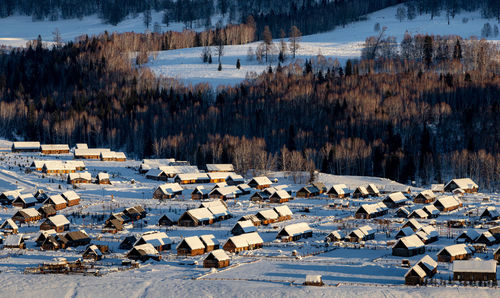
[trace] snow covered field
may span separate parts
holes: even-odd
[[[332,31],[303,37],[296,59],[304,60],[321,54],[327,59],[332,59],[327,63],[331,66],[336,58],[343,66],[348,58],[360,58],[363,43],[367,37],[377,35],[374,29],[375,24],[379,23],[381,28],[387,27],[386,36],[396,36],[397,42],[401,41],[406,31],[413,35],[414,34],[457,35],[467,38],[474,36],[481,37],[481,29],[486,22],[497,24],[496,20],[489,20],[482,18],[479,11],[470,13],[463,13],[456,15],[454,19],[450,19],[449,25],[445,14],[435,17],[431,22],[430,15],[421,15],[410,21],[406,20],[400,22],[395,16],[398,5],[368,15],[367,20],[349,24],[345,28],[339,27]],[[268,66],[255,60],[247,61],[248,48],[252,47],[254,51],[260,43],[256,42],[250,44],[235,46],[226,46],[222,60],[222,71],[217,71],[218,64],[215,56],[213,64],[203,64],[201,58],[202,48],[194,48],[159,52],[155,60],[147,64],[157,75],[176,78],[186,83],[194,84],[207,82],[215,86],[222,85],[234,85],[242,81],[247,77],[247,73],[253,72],[258,74],[267,70]],[[240,59],[242,65],[240,71],[235,67],[237,59]],[[488,38],[492,40],[499,40],[500,36]],[[274,40],[276,46],[279,46],[279,40]],[[294,62],[289,59],[285,64]],[[273,68],[278,64],[274,61]]]
[[[291,220],[258,227],[258,231],[264,241],[264,248],[231,255],[231,267],[213,270],[201,266],[205,255],[190,257],[176,257],[175,247],[184,237],[213,234],[222,246],[231,235],[230,230],[241,216],[258,212],[276,205],[251,203],[247,194],[227,203],[233,218],[210,225],[195,228],[174,226],[165,228],[156,225],[161,215],[178,216],[188,208],[198,207],[199,201],[190,201],[190,193],[197,185],[186,185],[182,195],[176,199],[160,202],[151,198],[155,188],[164,182],[149,180],[137,172],[139,161],[130,160],[125,162],[84,161],[93,178],[100,170],[110,173],[112,185],[81,184],[75,191],[82,197],[81,205],[66,208],[57,213],[67,216],[71,223],[70,230],[84,229],[96,243],[108,245],[111,251],[102,262],[104,276],[58,275],[37,275],[23,274],[25,268],[33,267],[57,257],[73,260],[80,258],[85,246],[54,251],[43,251],[33,243],[38,234],[40,222],[21,226],[19,233],[25,233],[27,249],[0,249],[0,273],[1,296],[44,297],[50,296],[81,297],[112,295],[136,297],[157,296],[190,296],[211,297],[232,296],[279,297],[303,297],[307,295],[330,297],[374,296],[405,297],[443,297],[479,295],[483,297],[498,297],[498,288],[450,286],[404,287],[404,274],[409,269],[401,267],[401,257],[392,256],[390,243],[404,221],[395,217],[394,210],[382,218],[392,221],[389,226],[381,225],[375,220],[363,220],[351,218],[360,204],[380,202],[381,198],[350,199],[351,206],[345,209],[331,209],[332,200],[323,195],[316,198],[297,198],[287,203],[294,214]],[[17,189],[24,193],[30,193],[43,188],[50,196],[72,188],[65,181],[65,176],[51,176],[36,172],[26,173],[26,168],[33,159],[72,159],[71,154],[44,157],[38,153],[9,153],[10,141],[0,141],[0,192]],[[117,271],[126,251],[118,248],[119,242],[127,236],[155,230],[165,231],[174,243],[171,250],[161,252],[162,260],[143,263],[138,269]],[[464,208],[441,215],[435,219],[440,238],[437,242],[426,245],[427,254],[433,258],[441,248],[454,243],[454,239],[463,229],[447,229],[445,223],[451,219],[474,220],[465,213],[491,206],[500,207],[500,196],[496,194],[471,194],[463,197]],[[96,219],[138,204],[144,206],[148,213],[145,219],[125,226],[124,230],[115,234],[100,234],[105,219]],[[366,241],[364,248],[354,244],[325,245],[324,238],[329,232],[340,229],[348,232],[366,223],[377,229],[375,240]],[[317,178],[328,186],[337,183],[345,183],[350,188],[373,183],[380,188],[402,185],[388,179],[357,176],[337,176],[320,173]],[[278,231],[287,224],[307,222],[313,230],[313,237],[292,242],[281,242],[275,240]],[[287,185],[286,189],[294,193],[308,181],[304,175],[293,173],[276,172],[267,174],[271,179],[278,178],[278,185]],[[302,286],[307,274],[321,274],[326,286],[319,288]],[[451,267],[448,263],[439,263],[436,279],[448,280]],[[12,216],[18,209],[11,206],[0,209],[0,223]],[[494,246],[485,253],[476,253],[475,257],[491,259]],[[408,258],[413,265],[423,254]],[[433,220],[426,219],[418,221],[428,224]],[[491,199],[487,202],[482,200],[486,195]],[[294,254],[303,256],[298,259]]]

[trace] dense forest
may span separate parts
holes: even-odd
[[[500,1],[494,0],[375,0],[184,0],[180,1],[170,0],[88,0],[84,1],[76,0],[1,0],[0,5],[0,18],[18,14],[32,16],[33,20],[47,20],[52,21],[60,19],[79,18],[95,14],[104,22],[116,25],[128,17],[136,17],[142,15],[147,25],[161,32],[161,25],[167,25],[172,22],[183,22],[188,30],[194,26],[208,28],[213,26],[219,19],[223,18],[229,23],[238,24],[246,20],[248,16],[252,15],[256,22],[258,33],[262,32],[266,25],[270,27],[273,36],[279,36],[280,30],[296,25],[303,34],[311,34],[331,30],[338,26],[343,26],[348,23],[362,19],[366,14],[400,3],[405,3],[405,17],[412,18],[419,14],[430,14],[431,18],[440,14],[446,14],[449,18],[453,18],[461,11],[481,10],[483,16],[497,18],[500,22]],[[152,10],[162,13],[162,24],[150,24]]]
[[[483,40],[435,36],[406,36],[400,45],[402,54],[392,51],[387,42],[373,43],[367,40],[367,49],[376,55],[342,65],[320,56],[301,64],[274,68],[237,86],[214,89],[207,85],[185,86],[173,80],[154,77],[148,69],[133,67],[128,51],[134,44],[167,42],[171,48],[187,47],[184,36],[144,34],[105,34],[95,37],[85,37],[78,41],[50,49],[44,48],[40,39],[26,49],[17,49],[0,54],[0,135],[10,138],[34,139],[46,143],[66,143],[87,142],[91,146],[106,146],[127,151],[133,157],[173,157],[201,165],[211,162],[232,162],[241,173],[250,169],[267,170],[319,170],[330,173],[383,176],[404,182],[413,181],[426,184],[457,176],[471,176],[485,188],[498,189],[500,178],[500,72],[498,49]],[[251,25],[242,23],[240,30],[251,30]],[[194,40],[198,40],[204,32],[195,34]],[[218,31],[234,30],[231,25]]]

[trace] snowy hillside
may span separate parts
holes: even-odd
[[[400,22],[395,16],[398,5],[370,14],[366,20],[351,24],[344,28],[340,27],[332,31],[303,37],[298,52],[297,59],[306,59],[322,54],[327,59],[331,58],[330,65],[336,58],[343,65],[348,58],[356,58],[360,56],[363,43],[367,37],[377,35],[374,30],[375,24],[379,23],[381,28],[387,27],[386,36],[395,36],[397,41],[401,41],[406,31],[413,34],[458,35],[467,38],[474,36],[481,37],[481,29],[487,21],[493,26],[497,21],[482,18],[479,11],[471,13],[462,13],[457,15],[448,23],[446,15],[437,16],[430,20],[430,15],[417,16],[413,21],[405,20]],[[215,85],[237,84],[246,78],[247,74],[251,72],[260,73],[267,69],[267,65],[256,61],[254,57],[252,61],[247,60],[247,54],[249,46],[256,50],[259,42],[238,46],[226,46],[222,60],[222,71],[217,71],[218,64],[216,57],[213,64],[203,64],[201,58],[202,48],[194,48],[160,52],[154,61],[151,61],[148,65],[156,74],[179,79],[186,83],[195,84],[205,82]],[[242,66],[240,70],[235,67],[237,59],[241,60]],[[499,40],[500,36],[489,38],[489,40]],[[280,40],[275,40],[277,47]],[[287,59],[286,64],[293,62]],[[275,67],[277,62],[273,63]]]

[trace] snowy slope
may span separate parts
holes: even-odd
[[[387,27],[386,36],[395,36],[398,42],[401,41],[406,31],[413,34],[458,35],[467,38],[474,36],[480,36],[484,23],[489,22],[493,25],[496,21],[482,18],[479,11],[459,14],[448,23],[445,15],[437,16],[431,22],[430,15],[419,16],[413,20],[400,22],[394,17],[398,6],[394,6],[368,15],[367,20],[347,25],[345,28],[340,27],[332,31],[303,37],[297,57],[299,59],[307,59],[320,54],[331,60],[328,62],[331,66],[336,58],[343,65],[348,58],[359,58],[364,40],[368,37],[378,34],[374,30],[375,23],[379,23],[381,27]],[[247,52],[249,47],[256,49],[259,42],[238,46],[226,46],[224,55],[222,59],[222,72],[217,71],[218,63],[214,56],[214,64],[203,64],[201,58],[201,48],[194,48],[159,52],[155,60],[147,65],[158,75],[177,78],[184,82],[193,84],[207,82],[215,86],[229,84],[234,85],[244,80],[249,72],[261,73],[267,69],[267,64],[258,63],[254,58],[251,62],[247,60]],[[238,57],[241,61],[242,67],[238,71],[235,66]],[[490,40],[499,40],[500,36],[490,38]],[[293,62],[289,59],[286,64]],[[469,19],[466,23],[462,19]],[[277,47],[279,40],[275,40]],[[277,62],[273,63],[275,67]]]

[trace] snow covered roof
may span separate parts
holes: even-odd
[[[251,187],[247,184],[242,183],[242,184],[237,185],[237,187],[243,191],[250,191],[251,189]]]
[[[206,164],[207,171],[214,172],[220,171],[221,172],[234,172],[234,168],[232,164]]]
[[[145,175],[147,176],[145,177],[159,177],[163,172],[164,174],[164,171],[160,169],[151,169],[147,171]]]
[[[412,228],[408,227],[403,227],[405,228],[400,229],[398,233],[397,234],[397,235],[401,235],[408,236],[414,234],[414,232]]]
[[[181,185],[177,183],[165,183],[167,184],[163,184],[158,187],[164,194],[172,194],[184,191]]]
[[[162,170],[165,174],[170,175],[182,174],[195,173],[199,173],[199,169],[195,166],[185,165],[172,165],[168,166],[159,166],[158,168]]]
[[[277,190],[277,191],[273,193],[271,197],[277,197],[281,199],[287,199],[291,198],[291,195],[285,190]]]
[[[225,207],[225,206],[220,205],[218,206],[212,206],[207,208],[215,217],[219,217],[228,215],[229,213]]]
[[[440,212],[434,205],[430,204],[425,206],[424,205],[423,210],[426,212],[430,215],[436,215],[440,214]]]
[[[88,147],[87,143],[76,143],[76,149],[88,149]]]
[[[363,208],[368,214],[371,214],[386,211],[384,210],[388,210],[387,206],[384,203],[380,202],[379,203],[369,204],[364,204],[359,208]],[[358,210],[359,212],[359,209]]]
[[[312,275],[308,274],[307,276],[306,274],[306,283],[321,283],[322,281],[322,275]]]
[[[429,238],[438,237],[439,237],[439,234],[435,228],[429,225],[424,225],[426,226],[423,226],[418,230],[426,234]]]
[[[154,231],[152,232],[148,232],[143,234],[141,237],[146,243],[150,243],[151,244],[155,247],[161,246],[166,244],[170,244],[172,243],[171,239],[167,236],[165,232]]]
[[[439,255],[445,251],[451,256],[455,256],[460,255],[469,254],[472,252],[469,247],[468,247],[464,244],[456,244],[454,245],[446,246],[438,252],[438,256]]]
[[[496,238],[488,231],[483,232],[480,236],[480,237],[484,237],[485,238],[489,241],[492,242],[496,242]]]
[[[419,266],[416,266],[416,265],[409,269],[405,275],[406,278],[411,272],[415,272],[418,276],[422,278],[426,277],[426,274],[424,270]]]
[[[62,193],[63,198],[65,198],[68,202],[71,201],[80,199],[80,197],[75,191],[71,190],[69,191],[65,191],[67,192]]]
[[[10,218],[8,219],[7,219],[0,225],[0,229],[4,229],[9,227],[13,229],[18,229],[18,227],[16,223]]]
[[[254,177],[251,181],[255,182],[258,185],[271,185],[272,183],[269,179],[269,178],[264,176],[260,176],[258,177]]]
[[[198,249],[204,249],[205,247],[205,246],[199,237],[195,236],[190,236],[192,237],[187,237],[183,239],[179,245],[183,242],[185,242],[188,246],[189,248],[193,250]]]
[[[280,216],[292,216],[293,214],[292,212],[287,205],[281,205],[273,208],[274,211]]]
[[[454,183],[459,187],[457,188],[466,189],[478,188],[478,186],[472,179],[468,178],[460,178],[458,179],[453,179],[446,184],[445,187],[446,188],[452,183]]]
[[[366,188],[370,193],[374,193],[375,194],[380,193],[380,192],[375,184],[369,184]]]
[[[453,263],[453,272],[460,272],[483,273],[496,273],[497,269],[497,260],[486,260],[488,261],[480,260],[455,260]]]
[[[333,231],[328,235],[331,235],[339,239],[343,239],[345,236],[345,235],[342,231],[336,230],[334,231]]]
[[[297,223],[285,226],[279,233],[280,235],[283,231],[284,232],[290,236],[300,235],[304,233],[312,231],[308,224],[304,222],[300,223]]]
[[[109,174],[107,173],[101,172],[95,177],[99,180],[109,180],[110,178]]]
[[[36,209],[32,208],[24,208],[26,209],[22,209],[18,212],[21,212],[25,214],[30,217],[36,217],[40,216],[40,214]]]
[[[247,233],[253,232],[257,231],[257,228],[256,228],[251,220],[247,220],[243,221],[239,221],[235,224],[238,225],[239,225],[244,232]]]
[[[18,199],[22,201],[27,204],[34,203],[38,202],[37,201],[37,200],[33,195],[29,194],[20,194],[16,200]]]
[[[438,263],[434,260],[428,255],[425,255],[423,258],[418,261],[416,265],[423,266],[424,266],[429,270],[431,271],[437,267]]]
[[[90,181],[91,179],[91,174],[88,172],[82,172],[80,173],[69,173],[68,176],[70,180],[80,179]]]
[[[237,236],[235,237],[241,237],[250,245],[254,245],[263,243],[263,241],[259,234],[256,232],[251,232],[253,233],[248,233]]]
[[[4,241],[4,246],[19,246],[23,239],[24,234],[9,234],[11,235],[7,235]]]
[[[401,192],[396,192],[388,195],[385,200],[391,202],[395,204],[400,204],[405,202],[409,200],[404,196],[405,195]]]
[[[399,239],[394,246],[397,246],[400,242],[404,243],[402,244],[409,249],[416,249],[425,246],[425,245],[420,238],[416,235],[409,235],[411,236],[406,236]]]
[[[28,142],[22,141],[20,142],[13,142],[13,148],[16,149],[32,150],[39,149],[40,147],[40,142]]]
[[[367,189],[365,188],[367,187],[362,186],[358,186],[356,190],[354,190],[362,195],[368,195],[369,193]]]
[[[176,177],[177,178],[184,181],[185,180],[192,180],[205,179],[209,179],[207,174],[205,173],[179,173],[181,174],[177,174]]]
[[[199,236],[200,240],[204,243],[204,245],[210,246],[214,245],[218,245],[219,243],[218,241],[213,234],[207,234]]]
[[[158,252],[153,245],[149,243],[145,243],[145,244],[138,245],[133,247],[133,249],[135,249],[141,253],[142,254],[148,256],[155,256],[159,254]]]
[[[214,219],[214,215],[210,212],[208,208],[194,208],[196,209],[191,209],[186,212],[191,215],[194,218],[198,220],[205,220]]]
[[[108,152],[112,151],[108,148],[90,148],[86,149],[75,149],[74,153],[75,157],[78,156],[78,157],[89,156],[100,156],[101,152]]]
[[[48,200],[52,201],[53,204],[57,205],[61,204],[65,204],[67,203],[65,199],[64,199],[61,194],[60,196],[59,194],[57,195],[50,196]]]
[[[40,147],[42,151],[51,150],[65,150],[69,151],[69,146],[66,144],[43,144],[45,145],[41,145]]]
[[[214,179],[226,179],[229,175],[229,173],[225,172],[210,172],[206,174],[208,175],[208,176],[211,180]]]
[[[226,187],[221,187],[213,189],[209,194],[210,195],[215,193],[219,193],[220,195],[225,196],[236,195],[236,194],[241,192],[241,190],[236,186],[224,186]]]
[[[481,232],[474,229],[467,229],[469,230],[465,230],[456,238],[462,238],[467,237],[474,241],[476,239],[481,235]]]
[[[431,191],[436,192],[443,192],[444,190],[444,184],[431,184]]]
[[[89,250],[96,254],[98,256],[102,256],[102,252],[100,250],[97,246],[93,244],[88,247],[86,251],[90,251]]]
[[[337,184],[332,186],[329,192],[331,192],[333,191],[339,195],[349,194],[348,193],[350,192],[348,188],[345,184]]]
[[[270,219],[278,219],[279,216],[278,215],[273,209],[266,209],[268,210],[263,210],[258,212],[262,217],[269,220]]]
[[[421,192],[416,196],[422,196],[427,199],[433,199],[437,196],[436,195],[432,190],[425,190]]]
[[[48,218],[47,220],[48,220],[53,223],[53,225],[57,226],[61,226],[68,225],[70,224],[69,220],[63,215],[59,214],[60,215],[55,215]]]
[[[126,156],[123,152],[107,151],[101,151],[100,153],[100,157],[103,159],[107,159],[120,158],[126,158]]]
[[[218,261],[222,261],[229,260],[230,258],[225,251],[221,249],[219,249],[211,251],[209,255],[211,255]]]
[[[366,226],[359,227],[358,230],[362,232],[365,235],[369,235],[375,233],[376,231],[375,229],[368,225],[364,225]]]
[[[43,160],[33,160],[30,166],[31,167],[38,168],[42,168],[44,165],[45,161]]]
[[[410,215],[410,216],[414,216],[415,214],[419,217],[417,218],[426,218],[428,217],[428,213],[427,213],[422,209],[417,209],[413,211]]]
[[[239,181],[243,182],[244,180],[243,176],[240,175],[235,173],[230,173],[228,177],[229,180],[229,178],[234,181]]]
[[[69,161],[65,161],[65,164],[71,167],[78,168],[84,168],[85,166],[85,165],[84,161],[80,160],[67,160]]]
[[[416,230],[418,230],[423,227],[422,226],[418,221],[414,219],[411,219],[407,221],[404,225],[404,226],[408,226],[407,225],[412,227]]]
[[[220,200],[216,200],[212,201],[205,201],[201,203],[200,207],[209,208],[209,207],[213,207],[222,206],[227,209],[227,208],[224,202]]]

